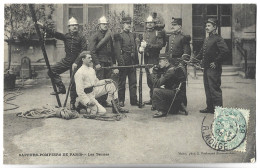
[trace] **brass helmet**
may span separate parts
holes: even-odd
[[[154,23],[156,22],[152,16],[150,14],[146,20],[146,24],[147,23],[155,22]]]
[[[101,16],[103,17],[99,18],[98,23],[99,24],[108,24],[107,18],[105,16]]]
[[[71,17],[68,22],[68,26],[73,25],[78,25],[78,24],[77,20],[73,17]]]

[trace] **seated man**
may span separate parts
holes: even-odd
[[[165,69],[165,72],[161,77],[154,81],[154,88],[153,92],[152,103],[157,112],[153,117],[157,118],[158,117],[162,117],[166,115],[169,109],[174,97],[176,93],[176,90],[179,86],[181,82],[182,84],[180,90],[175,98],[171,111],[176,112],[180,111],[178,110],[184,111],[187,115],[187,112],[184,105],[185,97],[185,90],[184,90],[186,78],[186,72],[185,67],[180,59],[174,61],[179,61],[179,63],[175,63],[173,66],[169,61],[169,60],[168,56],[164,55],[162,55],[159,59],[159,67]]]
[[[79,56],[82,61],[82,65],[78,70],[75,75],[76,90],[78,95],[77,102],[81,104],[86,107],[88,112],[93,115],[101,115],[105,113],[106,113],[106,109],[101,105],[100,105],[96,99],[97,98],[103,95],[108,94],[109,98],[110,98],[114,108],[113,107],[113,112],[127,113],[128,111],[123,109],[119,106],[117,96],[118,96],[117,89],[114,84],[112,79],[108,79],[100,80],[97,78],[95,70],[93,68],[92,58],[89,51],[83,51]]]

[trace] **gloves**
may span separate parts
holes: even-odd
[[[140,47],[139,50],[140,53],[144,52],[144,49],[146,48]]]
[[[141,43],[141,47],[144,48],[147,46],[147,42],[146,41],[142,41]]]

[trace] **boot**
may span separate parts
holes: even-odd
[[[181,105],[181,111],[182,111],[186,114],[184,115],[188,115],[188,112],[186,107],[182,102]]]
[[[62,94],[66,94],[66,89],[63,83],[62,82],[58,82],[60,83],[57,83],[58,91],[56,93],[54,92],[51,93],[51,95]]]
[[[120,101],[119,104],[120,107],[124,107],[124,102],[122,101]]]
[[[70,110],[76,110],[75,103],[70,103]]]
[[[129,111],[124,109],[121,107],[120,107],[118,99],[114,99],[116,100],[111,100],[112,106],[112,112],[114,113],[118,113],[116,114],[121,113],[128,113]]]

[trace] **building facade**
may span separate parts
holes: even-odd
[[[145,8],[149,11],[145,17],[150,13],[155,12],[162,18],[165,25],[165,30],[169,32],[171,24],[171,17],[182,18],[183,22],[183,33],[192,36],[191,46],[195,55],[200,49],[206,34],[204,28],[204,21],[209,17],[216,17],[219,21],[219,25],[218,32],[225,40],[230,50],[230,54],[224,59],[224,65],[244,68],[245,59],[241,48],[247,51],[246,53],[248,66],[255,66],[256,54],[256,5],[252,4],[147,4]],[[57,31],[65,33],[67,32],[67,22],[69,18],[73,16],[78,20],[81,31],[84,25],[90,23],[96,19],[106,14],[110,11],[119,13],[124,11],[126,15],[130,16],[134,18],[138,8],[141,4],[55,4],[55,9],[53,19],[56,23]],[[19,47],[17,44],[12,50],[13,59],[11,65],[15,65],[19,66],[22,55],[31,58],[31,66],[40,66],[46,64],[43,62],[39,63],[38,60],[42,58],[41,50],[38,44],[34,43],[30,46]],[[64,49],[64,45],[62,41],[56,40],[47,43],[46,46],[51,65],[65,56]],[[8,54],[7,46],[5,46],[5,61],[6,63]],[[20,50],[24,50],[21,55]]]

